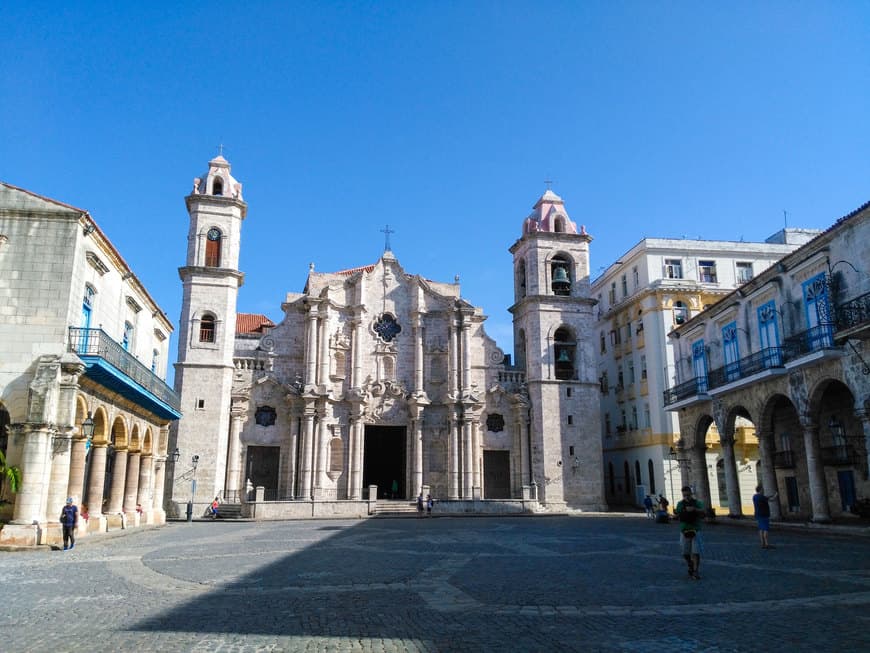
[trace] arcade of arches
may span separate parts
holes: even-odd
[[[870,437],[870,414],[864,397],[838,363],[794,370],[788,374],[771,377],[678,410],[682,436],[677,451],[682,485],[692,485],[707,506],[718,507],[734,517],[750,514],[756,484],[763,486],[765,495],[778,495],[770,504],[773,518],[811,519],[815,523],[850,517],[856,502],[870,493],[868,478],[868,441]]]

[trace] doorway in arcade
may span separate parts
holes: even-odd
[[[377,499],[406,499],[406,462],[407,458],[406,441],[406,427],[365,425],[365,434],[363,472],[363,488],[367,488],[371,485],[377,485]],[[394,480],[398,487],[394,497],[393,486]]]

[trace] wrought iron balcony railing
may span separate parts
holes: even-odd
[[[783,367],[784,362],[783,351],[781,347],[770,347],[713,370],[708,375],[709,388],[713,389],[741,379],[749,377],[761,371]]]
[[[180,399],[176,392],[161,379],[101,329],[90,329],[69,327],[69,351],[73,352],[80,356],[94,356],[102,359],[131,380],[177,411],[180,407]]]
[[[834,331],[834,325],[830,323],[824,323],[811,328],[803,332],[795,334],[785,339],[782,348],[785,363],[800,357],[819,351],[836,348],[833,335]]]
[[[707,377],[697,377],[685,382],[664,391],[664,404],[667,406],[678,402],[684,399],[702,394],[706,394],[708,385]]]
[[[863,295],[848,301],[838,306],[835,311],[836,319],[836,327],[837,331],[842,331],[852,329],[856,327],[870,325],[870,293]]]
[[[776,451],[774,454],[774,467],[778,468],[787,469],[794,468],[795,465],[793,452],[790,450],[786,450],[782,451]]]

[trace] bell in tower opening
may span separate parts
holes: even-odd
[[[552,288],[555,295],[567,296],[570,295],[571,285],[570,279],[564,263],[562,261],[553,264]]]

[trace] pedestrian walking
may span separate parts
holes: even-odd
[[[218,518],[219,514],[218,515],[220,501],[218,496],[216,496],[211,504],[210,509],[211,517],[214,519]]]
[[[770,508],[769,501],[777,497],[778,491],[770,496],[763,495],[763,487],[760,485],[756,487],[756,493],[753,497],[754,515],[758,525],[759,535],[762,549],[768,549],[773,548],[769,543],[768,537],[770,526]]]
[[[418,517],[419,518],[423,516],[424,505],[424,501],[422,491],[421,491],[417,498],[416,502]]]
[[[59,520],[62,526],[63,548],[64,551],[73,549],[75,545],[75,532],[78,522],[78,509],[74,502],[73,498],[69,497],[61,511]]]
[[[427,517],[431,517],[432,510],[434,503],[434,501],[431,495],[432,494],[427,494],[426,503],[426,507]]]
[[[643,504],[646,510],[646,516],[651,519],[654,519],[655,517],[653,509],[653,503],[652,499],[650,495],[646,495],[643,501]]]
[[[701,530],[704,514],[704,508],[703,503],[693,497],[691,487],[685,485],[682,489],[683,499],[676,504],[675,513],[680,523],[680,544],[682,556],[687,561],[689,578],[700,581],[699,569],[702,550]]]

